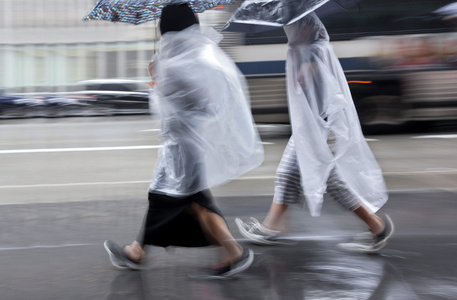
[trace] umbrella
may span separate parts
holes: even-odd
[[[232,4],[234,0],[162,0],[99,0],[91,11],[85,16],[83,20],[104,20],[114,22],[124,22],[137,25],[146,22],[158,19],[161,15],[162,8],[168,5],[187,3],[192,10],[196,13],[200,13],[208,9],[227,4]]]
[[[292,23],[302,18],[311,12],[316,11],[317,15],[321,17],[358,5],[361,0],[245,0],[236,10],[232,15],[227,23],[222,30],[227,31],[253,33],[276,29]]]

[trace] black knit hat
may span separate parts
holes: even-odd
[[[192,25],[199,23],[196,15],[188,5],[185,2],[184,4],[174,5],[169,5],[164,7],[162,11],[159,28],[162,35],[169,31],[180,31]]]

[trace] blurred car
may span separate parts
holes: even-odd
[[[33,95],[21,94],[7,94],[5,89],[0,89],[0,118],[19,118],[32,117],[36,116],[44,111],[45,107],[44,101]]]
[[[132,80],[104,79],[102,80],[90,80],[78,82],[76,85],[76,92],[71,93],[73,97],[86,102],[91,107],[91,111],[96,114],[108,115],[123,114],[149,114],[149,86],[146,82]]]
[[[52,94],[47,94],[42,96],[42,98],[45,102],[46,110],[46,117],[56,117],[79,116],[85,116],[89,114],[90,106],[84,99],[80,99],[77,97],[73,97],[73,95],[65,93],[56,93]]]
[[[16,108],[15,100],[20,99],[20,97],[13,96],[4,94],[0,92],[0,117],[4,118],[9,116]]]

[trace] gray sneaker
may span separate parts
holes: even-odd
[[[339,247],[345,250],[356,252],[369,253],[373,253],[377,252],[386,246],[387,242],[393,234],[395,229],[394,224],[390,217],[386,214],[383,220],[385,224],[384,230],[380,233],[376,235],[365,233],[357,235],[354,237],[352,242],[346,243],[342,243],[338,244]]]
[[[127,269],[138,270],[142,270],[143,268],[141,262],[137,262],[132,260],[124,251],[124,249],[115,243],[107,239],[104,243],[104,247],[108,254],[111,262],[113,266],[119,269],[123,270]]]
[[[243,249],[243,253],[239,260],[233,264],[225,266],[206,269],[204,274],[192,275],[188,276],[193,279],[204,280],[222,280],[234,278],[236,275],[250,267],[254,259],[254,252],[250,249]]]
[[[286,244],[278,239],[278,235],[282,232],[279,231],[271,230],[262,225],[257,219],[251,217],[251,223],[244,223],[241,219],[237,218],[235,220],[237,226],[242,236],[250,240],[252,243],[260,245],[269,245]]]

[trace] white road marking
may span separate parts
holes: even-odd
[[[62,245],[40,245],[24,247],[4,247],[0,248],[0,251],[22,250],[37,249],[41,249],[58,248],[77,247],[85,246],[89,246],[100,245],[98,244],[64,244]]]
[[[232,179],[233,181],[238,180],[258,180],[269,179],[273,179],[276,177],[273,175],[266,175],[264,176],[252,176],[240,177]]]
[[[139,130],[139,132],[160,132],[160,129],[145,129],[143,130]]]
[[[0,189],[30,188],[54,187],[59,187],[78,186],[99,185],[111,185],[132,184],[143,184],[151,182],[149,181],[118,181],[116,182],[94,182],[72,183],[50,184],[44,184],[22,185],[10,185],[0,186]]]
[[[429,169],[421,171],[408,171],[388,172],[384,172],[383,175],[409,175],[428,174],[435,174],[439,173],[448,174],[452,174],[456,173],[457,175],[457,169],[453,168],[442,169],[436,168],[438,169]]]
[[[146,138],[147,137],[144,137],[140,138],[128,138],[106,139],[91,139],[69,140],[52,140],[46,139],[48,140],[26,141],[16,141],[0,142],[0,145],[17,145],[40,144],[51,144],[78,143],[101,142],[121,142],[144,141],[150,141],[151,139],[150,137]]]
[[[135,184],[146,184],[150,183],[150,180],[145,180],[143,181],[126,181],[104,182],[93,182],[71,183],[49,184],[44,184],[22,185],[8,185],[0,186],[0,189],[11,189],[34,188],[58,187],[80,186],[101,185],[112,185]],[[233,181],[242,180],[255,180],[274,179],[274,176],[253,176],[249,177],[241,177],[233,179]]]
[[[73,152],[96,151],[108,151],[131,150],[157,149],[164,146],[161,145],[143,145],[139,146],[128,146],[106,147],[94,147],[72,148],[58,148],[36,149],[18,149],[4,150],[0,150],[0,154],[12,154],[35,153],[45,153],[68,152]]]
[[[364,139],[368,142],[372,142],[379,141],[379,139],[374,139],[366,138]]]
[[[92,147],[70,148],[62,148],[28,149],[16,149],[0,150],[0,154],[14,154],[35,153],[46,153],[69,152],[76,152],[99,151],[109,151],[132,150],[156,149],[163,147],[163,145],[140,145],[138,146],[124,146],[102,147]],[[265,142],[261,144],[270,145],[274,143]]]
[[[124,120],[120,119],[116,121],[106,121],[103,116],[99,118],[87,117],[86,118],[82,117],[81,122],[72,122],[68,120],[65,120],[65,123],[61,122],[56,122],[45,120],[46,123],[40,123],[38,119],[37,122],[32,122],[12,124],[2,124],[2,128],[12,128],[33,127],[35,130],[39,127],[54,127],[85,127],[92,126],[92,122],[100,121],[99,125],[110,127],[114,125],[125,124],[134,124],[143,127],[150,126],[151,122],[158,123],[158,120],[154,120],[154,118],[146,118],[143,120]],[[75,118],[76,121],[79,118]]]
[[[417,139],[430,139],[435,138],[448,139],[452,139],[457,138],[457,134],[451,134],[447,135],[433,135],[415,136],[414,136],[410,138]]]
[[[79,186],[102,185],[114,185],[137,184],[146,184],[150,183],[150,180],[142,180],[138,181],[124,181],[102,182],[90,182],[70,183],[48,184],[19,185],[8,185],[0,186],[0,189],[18,189],[29,188],[64,187]],[[457,174],[457,168],[444,168],[442,169],[431,169],[423,171],[409,171],[387,172],[382,173],[384,176],[395,175],[405,175],[409,176],[413,175],[434,174]],[[232,179],[232,181],[262,180],[272,180],[276,177],[273,175],[266,175],[264,176],[250,176],[240,177]]]
[[[440,172],[441,171],[445,172],[452,171],[456,171],[457,169],[455,168],[446,168],[443,167],[439,168],[427,168],[427,171],[436,171]]]

